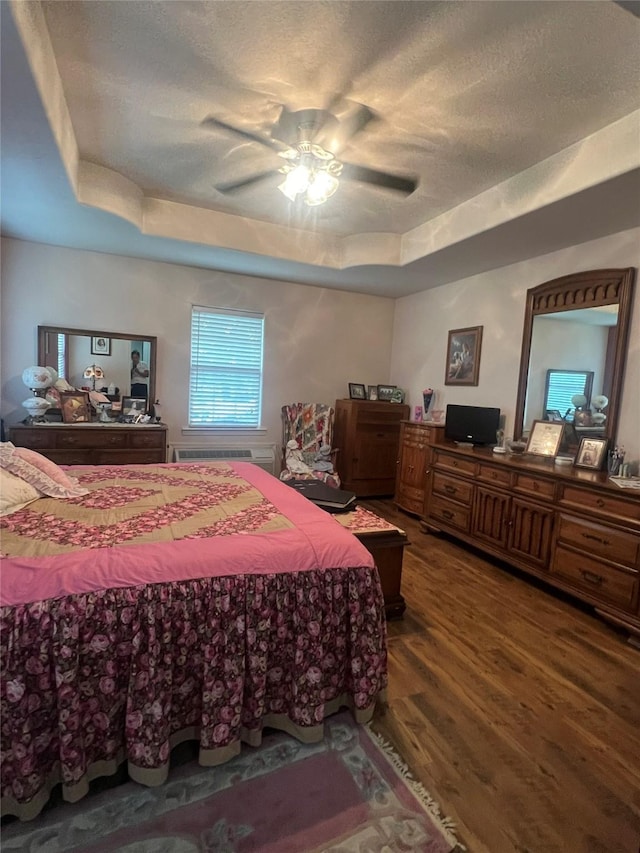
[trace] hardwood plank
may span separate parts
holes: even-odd
[[[388,624],[390,681],[387,706],[377,711],[373,727],[391,742],[448,816],[457,822],[459,839],[475,853],[638,853],[640,846],[640,652],[627,644],[625,635],[605,623],[581,603],[444,536],[425,535],[414,518],[397,510],[389,500],[368,500],[364,505],[405,530],[411,543],[405,550],[402,591],[408,605],[404,619]]]

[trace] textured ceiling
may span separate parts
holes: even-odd
[[[209,211],[230,217],[206,220],[249,232],[255,241],[217,243],[224,250],[239,248],[269,256],[265,222],[296,230],[296,252],[282,249],[281,259],[330,269],[367,264],[366,242],[353,263],[344,262],[344,244],[318,243],[318,235],[341,239],[366,235],[396,235],[385,257],[379,238],[373,263],[405,266],[446,247],[437,243],[406,256],[407,235],[497,187],[632,113],[639,105],[640,21],[617,4],[605,2],[174,2],[53,1],[40,4],[80,161],[126,179],[146,198],[181,203],[184,219]],[[352,102],[367,105],[376,117],[340,151],[344,161],[418,178],[419,188],[409,198],[365,184],[343,181],[337,193],[322,207],[298,209],[276,190],[276,177],[233,195],[222,195],[215,186],[280,166],[275,152],[224,130],[201,125],[209,115],[267,137],[282,109],[331,108],[347,113]],[[153,233],[160,237],[216,246],[215,236],[201,240],[204,226],[173,234],[167,224]],[[9,141],[20,114],[15,104],[5,104]],[[8,219],[3,220],[4,232],[30,238]],[[511,218],[533,213],[512,200]],[[194,263],[216,266],[215,259],[203,260],[194,246]],[[38,51],[25,44],[32,68]],[[120,214],[117,204],[96,206]],[[546,202],[560,202],[561,195],[543,197]],[[292,266],[289,277],[305,280]],[[335,284],[350,285],[346,274]],[[9,192],[9,215],[15,201]]]

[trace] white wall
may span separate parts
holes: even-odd
[[[389,299],[106,254],[68,249],[10,239],[2,239],[2,309],[0,357],[1,412],[8,425],[26,416],[20,404],[30,394],[21,382],[22,369],[37,362],[37,325],[55,325],[158,336],[156,393],[162,404],[162,418],[169,425],[169,442],[198,440],[180,433],[187,423],[191,304],[259,311],[265,313],[265,341],[263,423],[267,431],[253,437],[257,443],[281,443],[280,409],[283,404],[300,401],[332,402],[348,395],[348,381],[372,384],[389,382],[394,303]],[[224,434],[224,442],[234,444],[237,437]]]
[[[530,288],[559,276],[585,270],[614,267],[640,267],[640,229],[634,229],[481,274],[397,300],[396,304],[390,381],[408,389],[410,405],[420,404],[423,387],[436,389],[437,403],[432,407],[443,408],[448,403],[497,406],[506,414],[506,433],[512,433],[517,392],[526,292]],[[628,461],[640,459],[640,296],[635,295],[617,439],[626,448]],[[475,387],[444,386],[447,337],[448,330],[477,325],[484,326],[480,367],[479,385]]]

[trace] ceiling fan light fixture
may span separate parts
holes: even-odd
[[[293,202],[301,195],[308,206],[315,206],[324,203],[337,189],[339,185],[338,176],[342,170],[342,164],[329,152],[317,145],[307,142],[301,142],[296,146],[294,158],[287,155],[288,162],[278,170],[286,176],[284,181],[278,187],[284,195]]]
[[[323,203],[331,196],[335,193],[339,186],[339,182],[337,178],[328,172],[324,171],[317,171],[307,187],[305,200],[308,206],[313,206],[318,205]]]
[[[306,165],[298,164],[286,172],[285,180],[278,187],[284,195],[292,201],[295,201],[298,195],[306,192],[310,182],[311,176],[311,171]]]

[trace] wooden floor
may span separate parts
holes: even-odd
[[[640,847],[640,652],[625,644],[625,637],[575,602],[446,538],[422,533],[414,518],[396,510],[390,501],[361,502],[407,531],[412,544],[405,550],[402,590],[408,606],[403,620],[389,622],[389,705],[375,717],[374,728],[392,743],[447,815],[456,822],[458,839],[473,853],[638,853]]]

